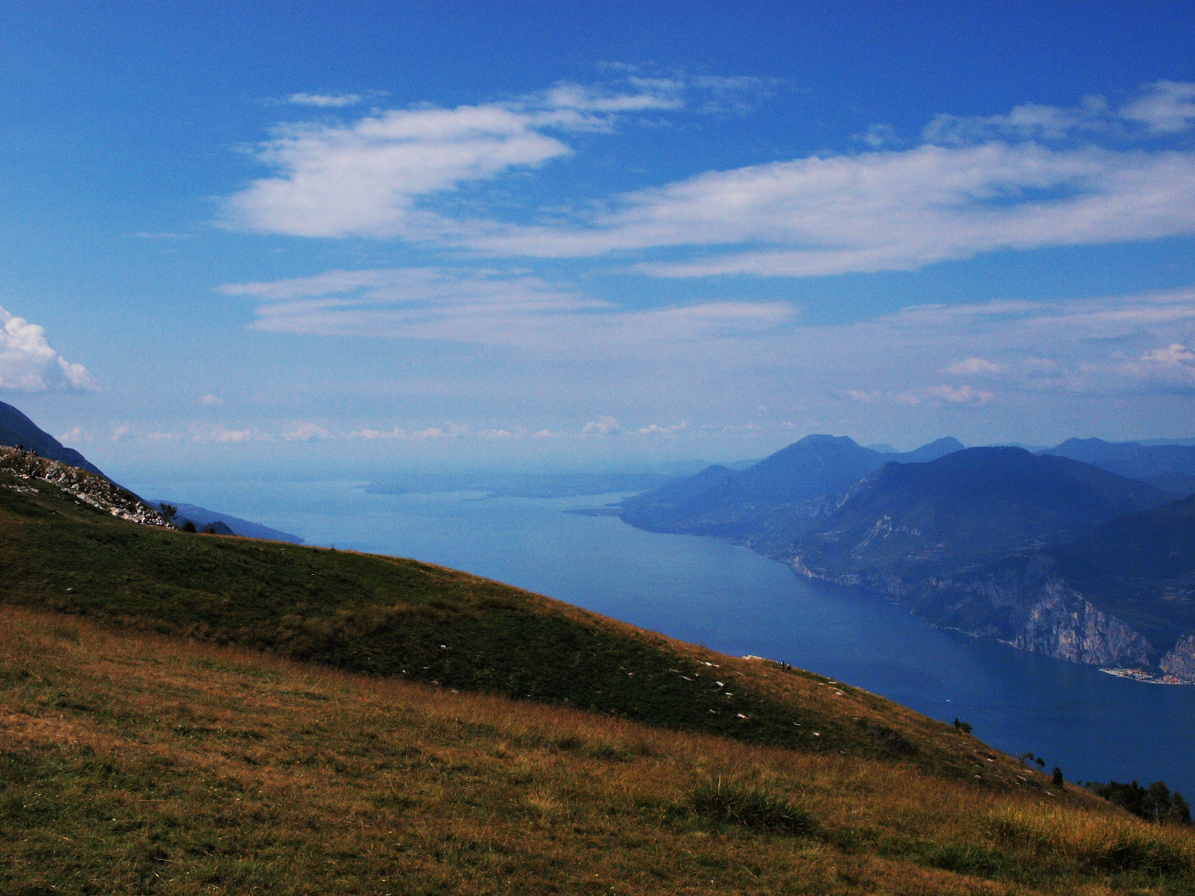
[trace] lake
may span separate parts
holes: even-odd
[[[933,627],[882,597],[806,580],[788,568],[748,550],[712,539],[641,532],[610,516],[581,515],[570,511],[603,506],[622,496],[546,499],[496,498],[465,492],[391,495],[367,493],[364,482],[270,482],[176,483],[146,485],[141,493],[167,495],[297,534],[312,544],[413,558],[459,569],[528,589],[646,628],[734,655],[753,654],[783,661],[877,693],[941,721],[966,720],[980,739],[1012,755],[1030,751],[1062,769],[1068,780],[1162,780],[1195,799],[1195,687],[1149,685],[1115,678],[1095,669],[1048,659]]]

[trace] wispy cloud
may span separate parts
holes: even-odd
[[[361,95],[352,93],[338,94],[315,94],[300,92],[290,94],[287,98],[287,103],[325,108],[338,108],[350,106],[360,103],[362,99]]]
[[[758,333],[796,319],[792,305],[781,302],[710,301],[674,307],[634,310],[591,299],[528,275],[488,270],[462,271],[434,268],[332,271],[309,278],[224,285],[223,293],[257,300],[255,329],[305,335],[436,340],[526,346],[546,354],[577,357],[597,351],[621,355],[637,346]]]
[[[283,436],[284,441],[309,441],[315,439],[322,440],[332,438],[334,434],[324,427],[314,423],[305,421],[300,421],[290,428]]]
[[[435,238],[446,225],[437,216],[417,207],[420,199],[457,190],[465,184],[489,180],[516,169],[533,168],[572,152],[558,135],[586,131],[608,131],[628,116],[679,109],[684,105],[685,83],[673,80],[632,77],[615,84],[594,85],[558,84],[546,91],[503,102],[453,108],[419,107],[384,111],[349,123],[317,123],[279,126],[271,138],[256,148],[256,159],[275,171],[274,176],[260,179],[225,201],[223,222],[227,226],[262,232],[312,237],[341,237],[345,236]],[[349,105],[345,97],[295,94],[290,101],[325,107]]]
[[[949,366],[945,371],[951,374],[963,376],[994,375],[999,374],[1002,368],[998,365],[984,359],[975,357],[968,357]]]
[[[1071,107],[1026,103],[1013,108],[1008,114],[969,117],[939,114],[926,127],[922,135],[927,141],[942,144],[965,144],[1000,139],[1060,141],[1079,136],[1111,135],[1122,139],[1140,135],[1159,136],[1189,130],[1195,123],[1195,83],[1164,80],[1144,85],[1137,96],[1117,106],[1098,94],[1084,97],[1079,105]]]
[[[684,277],[729,274],[804,276],[916,268],[937,261],[969,257],[985,251],[1140,240],[1195,232],[1195,152],[1121,152],[1094,147],[1058,151],[1031,142],[1013,145],[998,142],[966,147],[921,146],[911,150],[811,158],[700,175],[680,183],[621,196],[615,211],[593,218],[586,228],[483,226],[462,240],[475,249],[506,256],[574,257],[665,248],[689,248],[691,260],[641,263],[637,270],[661,276]]]
[[[503,258],[609,258],[653,277],[702,277],[737,274],[794,277],[909,269],[993,251],[1137,241],[1195,233],[1195,152],[1163,141],[1195,126],[1195,83],[1165,81],[1143,86],[1138,95],[1117,104],[1093,95],[1070,107],[1026,103],[1005,114],[976,117],[939,115],[930,122],[916,145],[902,144],[891,127],[876,125],[862,139],[870,151],[819,155],[704,173],[670,183],[613,196],[595,204],[552,209],[551,223],[518,224],[478,195],[465,204],[453,200],[460,190],[571,157],[570,135],[585,131],[611,131],[632,117],[709,109],[733,96],[756,97],[770,86],[755,79],[647,77],[631,72],[617,81],[596,85],[565,84],[507,101],[449,109],[424,107],[385,111],[349,122],[284,125],[256,150],[257,159],[274,171],[231,197],[223,205],[227,226],[296,236],[397,238]],[[519,204],[517,189],[503,199],[505,209]],[[519,217],[544,213],[526,204]]]
[[[301,125],[282,127],[257,153],[260,160],[278,171],[277,176],[258,180],[226,202],[226,221],[229,225],[255,231],[312,237],[372,236],[385,237],[426,230],[435,223],[417,217],[416,198],[453,189],[464,183],[491,178],[514,167],[534,166],[569,152],[559,140],[536,131],[528,116],[492,105],[454,108],[391,111],[347,125]]]
[[[87,391],[98,390],[98,384],[82,365],[66,361],[49,345],[43,328],[11,313],[0,306],[0,389],[27,392],[39,392],[54,388]]]
[[[1121,114],[1123,118],[1143,124],[1154,134],[1166,134],[1189,130],[1195,123],[1195,83],[1166,81],[1160,81],[1152,85],[1144,95],[1123,108]]]

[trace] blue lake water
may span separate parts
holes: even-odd
[[[467,571],[544,594],[652,630],[734,655],[754,654],[788,662],[887,697],[937,719],[970,721],[981,740],[1012,754],[1031,751],[1063,769],[1068,780],[1162,780],[1195,799],[1195,687],[1156,686],[1118,679],[1093,669],[1036,656],[933,627],[882,597],[805,580],[784,566],[744,549],[712,539],[641,532],[613,517],[580,515],[568,511],[604,505],[619,497],[552,499],[489,498],[467,493],[376,495],[365,492],[365,483],[174,483],[157,484],[140,490],[214,508],[299,535],[309,543],[414,558]]]

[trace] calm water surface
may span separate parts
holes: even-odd
[[[1124,681],[1088,668],[1035,656],[932,627],[881,597],[802,579],[786,567],[743,549],[711,539],[641,532],[612,517],[586,516],[568,511],[603,505],[619,497],[552,499],[487,498],[471,493],[372,495],[361,482],[318,483],[172,483],[143,488],[142,493],[170,495],[298,534],[309,543],[420,559],[503,581],[659,632],[735,655],[754,654],[782,660],[885,696],[940,720],[964,719],[988,743],[1013,755],[1029,750],[1062,768],[1068,780],[1165,780],[1173,787],[1195,798],[1195,687],[1167,687]]]

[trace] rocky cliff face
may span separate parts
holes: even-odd
[[[1100,611],[1081,595],[1056,580],[1042,588],[1039,600],[1030,609],[1022,625],[1011,643],[1024,650],[1078,663],[1105,666],[1128,667],[1151,667],[1157,654],[1145,637],[1117,617]]]
[[[1191,634],[1179,641],[1162,659],[1159,664],[1162,670],[1169,675],[1181,680],[1189,682],[1195,682],[1195,634]]]
[[[973,636],[1003,641],[1017,648],[1071,662],[1109,667],[1157,668],[1159,651],[1140,633],[1122,619],[1101,610],[1057,575],[1051,563],[1038,555],[1011,559],[971,573],[913,581],[890,574],[831,576],[805,565],[800,556],[790,557],[787,563],[804,576],[847,585],[860,585],[885,594],[937,625],[957,629]],[[1183,680],[1195,681],[1195,635],[1168,653],[1163,670]]]

